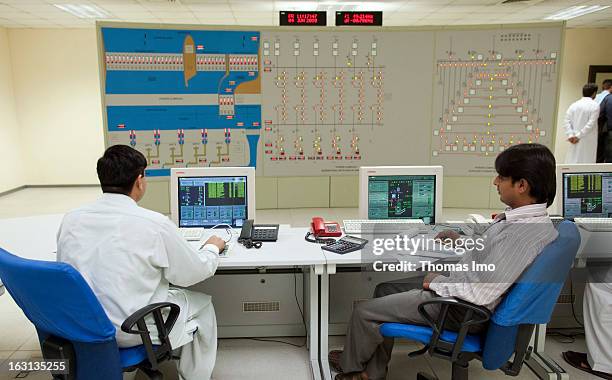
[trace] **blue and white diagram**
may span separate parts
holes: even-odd
[[[217,166],[255,166],[261,119],[261,97],[259,45],[261,33],[249,31],[216,31],[112,28],[102,27],[101,32],[103,47],[103,81],[108,145],[123,144],[130,145],[144,154],[148,161],[147,176],[168,176],[171,167]]]

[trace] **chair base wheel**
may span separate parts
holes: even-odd
[[[438,380],[438,378],[434,375],[429,374],[424,372],[419,372],[417,375],[417,380]]]

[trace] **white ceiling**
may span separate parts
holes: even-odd
[[[51,4],[81,4],[96,5],[111,16],[105,20],[153,23],[175,23],[221,25],[252,25],[273,26],[278,25],[278,10],[328,10],[328,24],[333,24],[333,10],[383,10],[383,26],[457,25],[543,22],[544,17],[571,6],[582,5],[612,5],[612,0],[530,0],[508,4],[501,4],[503,0],[435,0],[371,1],[344,0],[292,1],[246,0],[0,0],[0,26],[11,28],[92,28],[95,20],[79,18],[57,8]],[[571,27],[599,28],[612,26],[612,7],[570,20],[566,24]]]

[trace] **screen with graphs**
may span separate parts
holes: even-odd
[[[398,219],[419,218],[423,220],[426,224],[435,223],[435,175],[394,175],[390,176],[370,176],[368,179],[368,219]]]
[[[563,214],[565,218],[584,217],[612,217],[612,173],[563,173]]]
[[[231,225],[239,228],[247,217],[247,179],[244,175],[235,177],[178,177],[179,217],[179,227],[210,227],[221,223]]]

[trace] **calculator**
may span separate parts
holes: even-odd
[[[339,254],[344,254],[362,249],[368,242],[368,240],[352,236],[347,235],[333,243],[321,247],[322,249]]]

